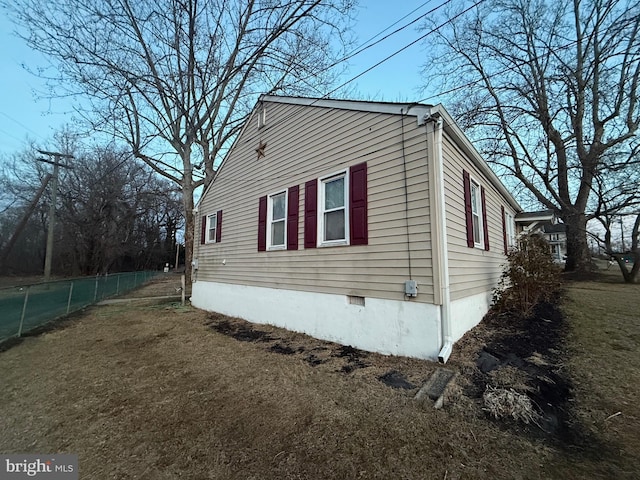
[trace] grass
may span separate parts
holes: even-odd
[[[213,322],[239,322],[176,305],[112,305],[92,308],[62,329],[31,338],[0,354],[0,452],[45,453],[79,453],[81,478],[300,479],[364,478],[369,479],[473,479],[634,478],[639,468],[640,437],[637,381],[639,324],[637,310],[638,286],[586,281],[570,286],[565,308],[572,324],[567,365],[575,382],[576,419],[604,450],[575,449],[541,435],[530,435],[516,425],[490,419],[479,401],[466,397],[460,386],[442,411],[414,401],[415,390],[391,389],[378,379],[390,371],[400,372],[410,383],[420,386],[438,365],[430,362],[371,354],[342,355],[342,347],[272,327],[256,327],[279,345],[280,354],[273,350],[273,342],[239,341],[210,327]],[[470,332],[448,365],[458,371],[461,386],[482,340],[478,332]]]
[[[638,378],[640,367],[640,285],[622,284],[619,272],[612,272],[597,281],[575,283],[570,288],[563,308],[571,322],[569,367],[575,386],[576,417],[582,426],[607,448],[607,463],[598,465],[599,470],[604,470],[612,478],[633,478],[640,470],[640,385]]]

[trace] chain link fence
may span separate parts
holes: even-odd
[[[112,274],[102,276],[88,277],[4,288],[0,288],[0,341],[16,336],[21,336],[25,333],[50,321],[78,310],[107,298],[125,293],[144,283],[159,273],[155,271],[143,271]]]

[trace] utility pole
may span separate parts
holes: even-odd
[[[51,160],[39,158],[36,160],[51,164],[55,167],[54,168],[51,183],[52,187],[52,191],[49,215],[47,238],[46,252],[44,270],[44,282],[48,282],[50,280],[52,260],[53,248],[54,231],[56,207],[59,167],[68,168],[73,168],[60,162],[64,158],[71,159],[75,158],[71,155],[63,154],[61,153],[38,150],[41,154],[55,158]]]
[[[621,234],[621,244],[622,242],[621,250],[623,254],[626,250],[625,245],[624,236],[623,219],[621,215],[619,219]]]

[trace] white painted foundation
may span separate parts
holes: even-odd
[[[492,292],[485,292],[483,293],[474,295],[460,299],[451,302],[452,336],[454,342],[458,340],[469,330],[476,326],[486,314],[490,307],[492,299]]]
[[[368,351],[427,359],[436,359],[441,345],[440,306],[414,302],[366,298],[364,306],[350,304],[346,295],[327,294],[210,282],[198,281],[193,283],[191,302],[195,307],[242,318],[255,323],[268,324],[307,334],[314,337],[356,347]]]

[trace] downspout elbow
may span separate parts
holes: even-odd
[[[448,360],[452,352],[453,344],[453,343],[452,339],[446,339],[445,342],[438,355],[438,361],[442,363],[446,363]]]

